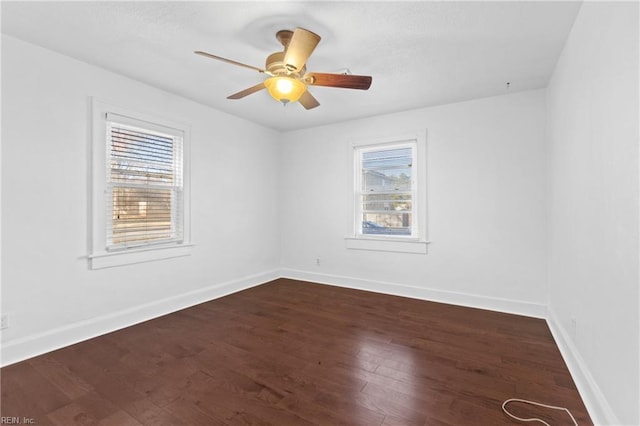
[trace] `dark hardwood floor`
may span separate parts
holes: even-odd
[[[281,279],[3,368],[1,372],[1,415],[32,419],[39,425],[251,425],[486,425],[517,424],[501,412],[502,401],[516,397],[569,408],[581,426],[592,423],[544,320],[316,284]],[[573,425],[566,413],[512,404],[514,415],[539,417],[554,425]]]

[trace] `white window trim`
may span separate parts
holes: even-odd
[[[345,244],[348,249],[384,251],[403,253],[426,254],[428,242],[427,237],[427,221],[426,216],[427,194],[426,188],[427,184],[426,173],[427,160],[426,153],[426,130],[413,133],[379,138],[353,140],[349,146],[349,168],[353,171],[352,184],[349,188],[349,221],[348,225],[349,233],[345,238]],[[362,234],[360,227],[359,213],[361,209],[359,197],[356,196],[360,169],[359,160],[356,155],[357,151],[368,148],[375,149],[387,146],[407,144],[409,142],[415,143],[415,150],[414,157],[417,161],[417,175],[413,177],[412,186],[412,191],[415,195],[412,211],[414,223],[417,228],[416,235],[408,236],[390,236]]]
[[[158,260],[190,255],[192,246],[190,234],[190,128],[187,124],[177,122],[94,98],[92,99],[91,168],[91,191],[89,219],[90,242],[88,259],[91,270]],[[141,121],[176,129],[183,133],[183,183],[184,191],[183,240],[179,242],[171,242],[108,251],[107,246],[105,206],[106,176],[107,172],[106,167],[107,144],[106,119],[107,113],[111,113]]]

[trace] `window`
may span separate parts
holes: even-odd
[[[362,235],[395,236],[402,237],[407,236],[416,238],[416,228],[412,219],[413,211],[414,187],[412,173],[416,149],[414,141],[395,145],[385,145],[381,147],[374,147],[358,148],[356,155],[357,160],[356,197],[358,215],[357,220],[361,223],[357,230]]]
[[[116,107],[94,100],[93,158],[92,251],[90,256],[92,269],[179,256],[188,254],[188,183],[185,160],[188,143],[188,130],[186,126]]]
[[[146,123],[126,124],[134,121],[128,118],[109,113],[106,118],[107,122],[108,168],[105,210],[107,225],[107,250],[114,250],[169,241],[182,242],[183,220],[182,216],[183,206],[182,155],[183,132],[167,129],[159,129]]]
[[[426,253],[426,222],[425,217],[426,185],[424,157],[426,152],[424,135],[372,140],[352,144],[352,157],[354,174],[352,219],[354,232],[346,238],[347,248],[417,253]]]

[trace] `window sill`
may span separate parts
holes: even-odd
[[[161,246],[152,246],[141,248],[131,249],[113,252],[100,252],[89,255],[90,269],[100,269],[159,260],[185,256],[190,255],[193,244],[179,244],[181,245]]]
[[[363,237],[349,236],[345,238],[346,249],[351,249],[364,250],[381,251],[402,253],[423,254],[427,254],[428,241],[424,241],[412,239]]]

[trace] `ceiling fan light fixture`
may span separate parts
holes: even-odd
[[[299,80],[290,77],[276,76],[265,80],[264,84],[271,96],[278,101],[284,103],[291,103],[297,101],[307,89],[306,84]]]
[[[273,98],[284,105],[288,103],[297,102],[308,111],[321,105],[307,89],[307,86],[321,86],[338,88],[368,90],[372,81],[372,76],[354,75],[347,69],[339,74],[331,73],[307,73],[306,61],[320,41],[320,36],[308,30],[299,27],[294,30],[281,30],[276,33],[276,37],[284,47],[283,51],[272,53],[267,57],[264,69],[256,67],[201,51],[195,51],[196,54],[257,71],[268,76],[265,80],[253,86],[228,96],[227,99],[241,99],[266,88]]]

